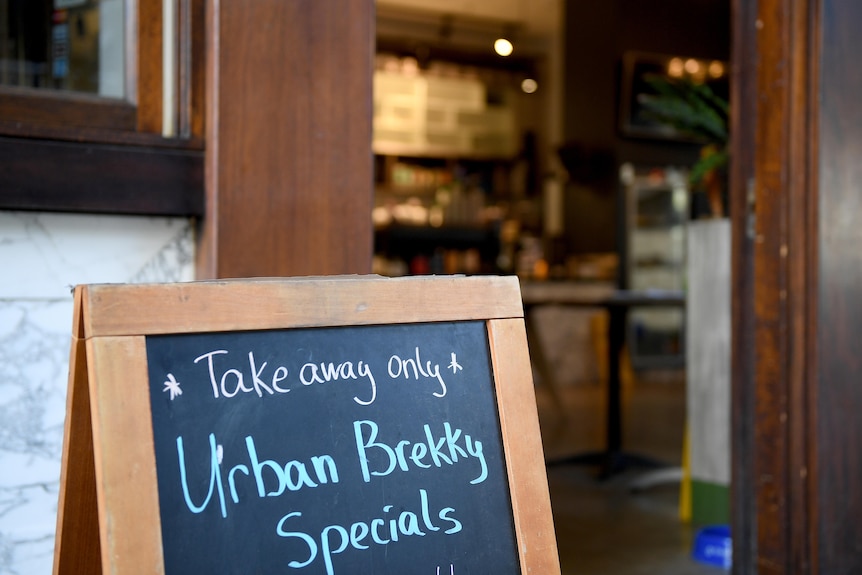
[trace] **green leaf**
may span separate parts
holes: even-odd
[[[688,79],[671,79],[661,75],[651,74],[645,76],[645,80],[654,90],[656,94],[641,94],[639,100],[646,110],[645,115],[654,120],[672,127],[682,135],[710,143],[726,144],[728,137],[727,127],[729,111],[728,103],[714,93],[707,84],[694,82]]]

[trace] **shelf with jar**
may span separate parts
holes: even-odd
[[[506,162],[391,156],[377,156],[375,205],[372,215],[375,231],[375,272],[385,275],[451,274],[456,273],[474,274],[507,272],[499,261],[501,252],[501,231],[508,216],[507,186],[508,168]]]
[[[433,156],[510,158],[517,153],[519,132],[516,111],[516,75],[504,71],[437,64],[421,70],[413,58],[400,58],[393,55],[377,54],[374,77],[373,116],[374,133],[373,148],[379,154],[405,154]]]

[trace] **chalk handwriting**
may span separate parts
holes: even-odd
[[[396,467],[405,472],[410,470],[410,462],[415,467],[424,469],[455,465],[461,460],[475,459],[479,463],[480,473],[469,483],[474,484],[482,483],[487,477],[488,471],[481,441],[475,440],[468,434],[464,434],[464,446],[459,443],[462,433],[461,429],[452,430],[450,422],[443,422],[443,436],[435,437],[429,424],[425,424],[423,428],[425,437],[414,443],[406,440],[399,441],[393,446],[377,440],[379,430],[377,423],[369,420],[362,420],[353,422],[356,445],[363,478],[366,483],[371,481],[371,476],[386,476],[394,472]]]
[[[439,364],[432,365],[431,361],[426,361],[424,368],[420,356],[420,349],[417,345],[415,349],[415,359],[411,358],[404,359],[397,355],[392,355],[389,360],[388,365],[388,373],[391,379],[395,379],[403,376],[406,380],[412,378],[418,381],[422,377],[427,379],[434,378],[438,381],[441,387],[441,391],[432,393],[435,397],[441,398],[445,396],[447,392],[446,384],[441,375]]]
[[[265,361],[258,364],[253,351],[249,351],[245,359],[239,365],[232,363],[227,350],[217,349],[203,354],[194,359],[195,364],[203,362],[206,367],[209,381],[214,399],[232,398],[242,394],[255,393],[259,398],[291,392],[287,380],[291,373],[287,366],[277,365],[273,370],[267,370],[269,362]],[[303,386],[329,383],[339,381],[354,381],[367,383],[369,391],[365,397],[354,395],[353,399],[358,405],[367,406],[373,404],[377,397],[378,385],[371,366],[363,360],[353,361],[304,363],[294,375]],[[439,399],[447,396],[447,384],[441,372],[440,365],[429,360],[422,360],[420,347],[416,346],[412,357],[403,358],[395,353],[389,357],[387,368],[389,377],[394,380],[401,379],[420,381],[429,380],[436,382],[440,389],[431,393]],[[170,391],[172,400],[183,393],[173,375],[169,374],[163,391]],[[464,369],[457,359],[456,352],[450,352],[451,360],[448,367],[455,374]]]
[[[210,503],[214,494],[217,496],[222,518],[227,518],[227,502],[224,485],[226,479],[230,492],[230,500],[235,504],[241,503],[237,486],[240,481],[252,481],[259,498],[281,496],[286,490],[293,492],[307,487],[312,488],[322,484],[339,482],[339,476],[335,460],[328,455],[310,457],[310,469],[305,463],[295,460],[289,460],[283,464],[269,459],[259,459],[253,436],[247,436],[245,440],[248,465],[238,462],[223,473],[224,450],[222,445],[217,445],[215,434],[210,433],[208,438],[210,454],[209,484],[207,493],[200,504],[195,503],[188,485],[200,483],[196,481],[189,481],[186,465],[185,444],[181,436],[176,438],[177,455],[179,462],[180,480],[185,503],[192,513],[201,513]]]
[[[163,392],[167,391],[170,392],[170,400],[172,401],[178,396],[182,395],[181,383],[176,380],[173,374],[169,373],[167,376],[167,380],[164,383],[164,387]]]
[[[356,521],[348,527],[335,524],[324,527],[316,538],[302,531],[287,531],[288,524],[291,520],[302,517],[302,513],[296,511],[289,513],[281,518],[276,527],[276,532],[280,537],[301,539],[308,548],[308,557],[301,561],[293,560],[288,563],[289,567],[298,569],[310,565],[318,556],[322,557],[327,575],[335,575],[333,556],[345,552],[349,546],[359,550],[368,550],[371,544],[386,545],[399,541],[399,537],[423,536],[430,531],[438,531],[446,527],[443,533],[450,535],[460,532],[463,527],[461,521],[454,517],[455,509],[451,507],[445,507],[439,510],[434,519],[427,492],[423,489],[419,489],[420,500],[418,512],[405,509],[396,515],[391,515],[394,505],[384,505],[381,516],[368,521]]]
[[[453,372],[453,374],[457,373],[458,370],[463,370],[463,367],[457,362],[457,358],[455,353],[453,351],[451,354],[451,361],[449,367]]]
[[[375,401],[377,392],[376,382],[369,366],[362,361],[358,361],[355,370],[353,362],[348,361],[337,364],[333,363],[305,363],[300,370],[300,380],[304,386],[319,384],[340,380],[357,380],[361,378],[366,378],[371,387],[371,398],[365,402],[354,395],[354,401],[361,405],[370,405]]]
[[[218,355],[225,355],[229,352],[225,350],[215,350],[202,355],[195,359],[194,364],[206,359],[211,384],[214,398],[218,399],[220,394],[228,399],[235,396],[240,392],[248,393],[254,391],[260,398],[265,393],[272,395],[276,393],[287,393],[291,390],[278,385],[288,377],[289,371],[285,366],[279,366],[274,370],[268,384],[261,377],[267,366],[267,362],[263,363],[258,370],[256,365],[253,352],[248,352],[248,360],[251,379],[251,385],[247,382],[242,371],[232,368],[225,370],[218,378],[216,374],[214,357]]]

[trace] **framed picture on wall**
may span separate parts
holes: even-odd
[[[715,60],[638,52],[626,52],[623,57],[620,92],[619,125],[620,133],[625,136],[682,141],[693,141],[693,138],[680,132],[670,124],[662,122],[652,116],[644,103],[645,98],[656,95],[656,91],[648,80],[652,75],[670,80],[677,79],[686,79],[696,83],[707,83],[716,95],[726,100],[729,94],[729,68],[727,62]]]

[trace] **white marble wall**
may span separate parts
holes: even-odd
[[[686,342],[687,358],[687,403],[690,434],[690,468],[692,479],[723,486],[730,485],[730,440],[731,382],[730,373],[731,283],[730,222],[726,219],[693,222],[689,225],[688,242],[688,274]]]
[[[192,223],[186,219],[9,212],[0,211],[0,575],[43,575],[51,574],[63,432],[72,313],[71,287],[78,284],[183,281],[193,280],[194,241]]]

